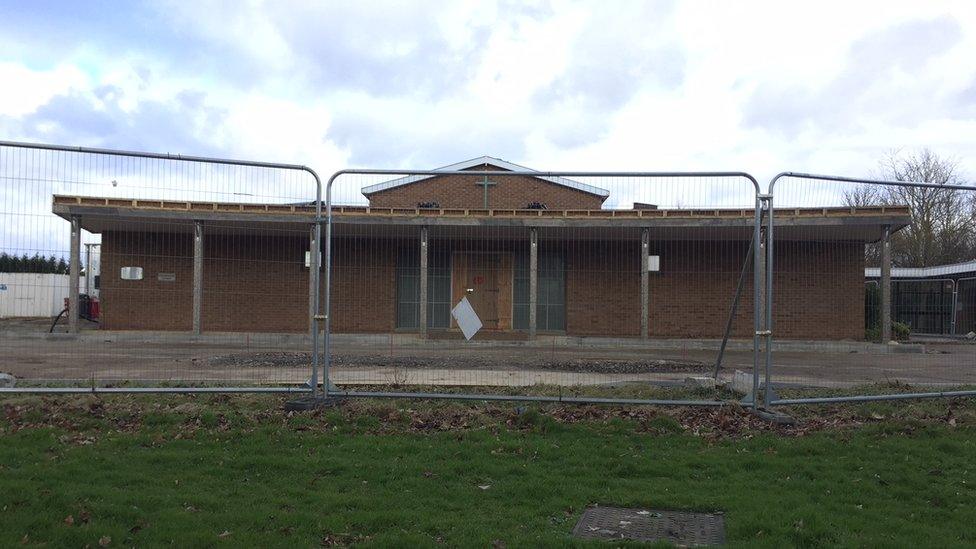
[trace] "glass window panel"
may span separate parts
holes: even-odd
[[[446,303],[437,303],[429,306],[428,319],[428,327],[435,328],[446,328],[449,326],[450,312],[450,306]]]
[[[528,304],[513,304],[513,328],[523,330],[528,329],[529,308]]]
[[[517,304],[525,304],[529,302],[529,288],[530,284],[528,279],[515,279],[513,282],[513,302]]]
[[[412,302],[416,303],[419,299],[419,277],[413,276],[400,276],[398,279],[398,300],[401,302]]]
[[[419,308],[417,304],[419,297],[419,247],[405,246],[399,249],[396,268],[396,296],[397,300],[396,323],[397,328],[417,328],[419,324]]]
[[[437,276],[439,277],[429,277],[429,294],[428,298],[430,302],[437,303],[450,303],[450,277]]]
[[[565,330],[565,306],[561,305],[548,305],[546,308],[546,325],[545,330],[558,331]]]
[[[397,310],[397,327],[402,328],[417,328],[419,325],[419,309],[416,303],[399,303]]]

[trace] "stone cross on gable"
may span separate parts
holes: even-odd
[[[477,182],[474,184],[483,187],[483,209],[489,209],[488,202],[488,193],[489,187],[498,184],[495,182],[489,181],[488,176],[484,176],[483,181]]]

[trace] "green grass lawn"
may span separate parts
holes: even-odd
[[[976,405],[965,400],[802,410],[800,428],[772,428],[736,410],[677,410],[552,406],[516,413],[514,405],[359,401],[315,414],[288,415],[281,411],[282,398],[266,396],[0,398],[0,545],[108,546],[302,546],[363,544],[406,546],[562,546],[574,544],[569,534],[584,507],[595,504],[725,512],[729,546],[971,546],[976,543]]]

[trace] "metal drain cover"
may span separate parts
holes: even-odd
[[[617,540],[624,539],[648,542],[665,541],[684,547],[723,545],[725,541],[724,515],[718,514],[594,506],[586,509],[573,531],[573,536],[584,539],[605,540]]]

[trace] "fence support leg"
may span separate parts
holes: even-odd
[[[882,343],[888,343],[892,338],[891,297],[891,254],[890,237],[891,229],[890,225],[885,225],[883,229],[881,257],[880,276],[881,304],[881,321]]]
[[[760,331],[765,331],[769,330],[768,321],[766,313],[767,292],[765,290],[767,278],[767,230],[765,226],[760,230],[760,238],[756,252],[759,260],[755,263],[758,270],[758,277],[761,282],[759,297],[759,305],[760,309],[763,313],[760,319]],[[763,340],[765,343],[766,339],[764,336]]]
[[[537,228],[531,228],[530,232],[529,297],[529,339],[535,339],[537,330],[537,312],[538,290],[538,235]]]
[[[69,286],[69,305],[68,309],[69,321],[69,333],[79,333],[79,312],[80,256],[80,218],[77,216],[72,216],[70,220],[70,229]]]
[[[723,338],[717,357],[713,376],[716,380],[718,379],[727,344],[730,337],[734,319],[737,313],[738,306],[747,275],[750,270],[750,264],[753,260],[753,253],[755,244],[751,239],[740,274],[727,321]]]
[[[795,424],[794,418],[771,407],[771,403],[779,400],[774,388],[771,375],[772,361],[772,314],[773,296],[772,291],[774,268],[773,238],[774,212],[772,195],[758,195],[757,199],[756,218],[753,237],[753,272],[755,320],[753,390],[750,403],[753,412],[758,416],[768,421],[779,424]],[[759,394],[760,388],[759,354],[763,355],[765,367],[761,406]]]
[[[421,228],[420,239],[419,292],[419,327],[421,338],[426,339],[428,334],[428,261],[429,235],[429,230],[426,226]]]
[[[203,226],[201,221],[194,221],[193,250],[193,269],[192,292],[192,328],[195,335],[201,334],[202,303],[203,293]]]
[[[764,351],[764,380],[763,403],[765,408],[770,409],[769,403],[778,399],[772,379],[772,333],[773,325],[772,316],[773,298],[772,291],[774,270],[773,269],[773,251],[772,247],[773,237],[773,199],[771,195],[764,198],[764,210],[761,214],[760,221],[760,238],[755,251],[761,257],[757,265],[762,286],[760,293],[760,305],[762,312],[761,330],[764,334],[762,339]],[[766,226],[761,224],[765,218]]]
[[[641,242],[641,257],[640,266],[641,274],[640,278],[641,288],[641,338],[646,340],[649,336],[649,264],[649,230],[645,227],[642,231]]]

